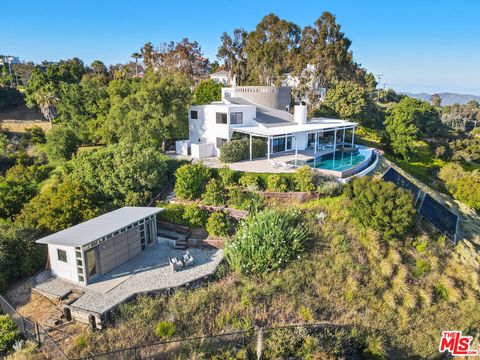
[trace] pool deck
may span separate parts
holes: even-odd
[[[157,244],[147,250],[86,286],[81,286],[59,278],[51,277],[40,283],[34,288],[41,294],[46,294],[60,298],[65,297],[72,289],[83,294],[69,306],[72,308],[91,313],[101,314],[117,306],[137,294],[143,294],[152,293],[184,286],[205,278],[213,274],[223,258],[223,250],[214,248],[189,248],[188,250],[194,260],[193,265],[182,270],[173,272],[169,265],[169,258],[179,256],[186,252],[182,250],[173,249],[173,242],[162,240]]]
[[[203,158],[204,165],[215,168],[219,168],[226,165],[233,170],[247,172],[270,173],[290,173],[296,170],[293,168],[288,168],[281,166],[273,166],[271,162],[280,163],[285,163],[297,160],[306,160],[334,152],[334,148],[330,149],[318,150],[315,154],[313,149],[301,150],[298,151],[297,156],[295,156],[295,151],[291,151],[279,154],[270,156],[270,163],[266,157],[252,159],[252,161],[246,160],[233,163],[227,163],[225,164],[221,162],[218,157]]]

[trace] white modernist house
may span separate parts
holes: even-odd
[[[315,153],[319,150],[336,149],[338,144],[345,144],[346,133],[350,132],[349,140],[353,147],[357,123],[339,119],[315,118],[307,119],[307,105],[295,105],[293,115],[290,111],[291,95],[291,88],[287,87],[253,86],[239,86],[241,87],[222,88],[222,100],[207,105],[197,106],[191,106],[189,110],[189,139],[177,142],[176,151],[180,154],[189,155],[194,158],[200,158],[220,156],[222,144],[231,141],[234,132],[241,133],[250,138],[250,160],[252,160],[251,141],[253,137],[265,138],[267,142],[267,157],[270,161],[270,156],[288,152],[296,152],[308,149]]]
[[[38,243],[48,245],[48,254],[52,275],[83,285],[87,285],[95,279],[131,259],[155,244],[157,239],[156,214],[164,210],[160,208],[142,207],[123,207],[53,234],[36,241]]]

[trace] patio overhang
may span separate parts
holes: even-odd
[[[330,131],[334,132],[334,138],[333,149],[336,149],[337,143],[337,131],[343,131],[343,143],[345,140],[345,136],[346,130],[352,130],[352,147],[354,144],[355,129],[358,123],[351,122],[339,119],[334,119],[321,118],[317,119],[313,119],[305,124],[299,124],[284,126],[269,127],[257,126],[236,127],[232,131],[243,133],[249,135],[249,158],[252,162],[252,136],[267,138],[267,156],[268,162],[270,162],[271,146],[270,142],[277,137],[287,136],[292,136],[295,140],[295,159],[298,152],[298,143],[296,134],[315,134],[315,140],[314,151],[316,154],[317,148],[318,134]]]
[[[235,127],[232,131],[243,133],[254,136],[263,137],[272,137],[287,134],[292,134],[307,133],[327,131],[354,129],[359,123],[356,123],[338,119],[315,119],[305,124],[301,124],[282,126],[271,127],[255,126]]]

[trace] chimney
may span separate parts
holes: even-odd
[[[298,124],[306,124],[307,118],[307,106],[305,105],[295,105],[294,108],[294,121]]]

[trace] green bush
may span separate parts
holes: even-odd
[[[75,133],[70,129],[62,127],[55,127],[46,134],[46,142],[45,151],[50,162],[55,164],[59,164],[71,159],[72,155],[74,154],[79,143]]]
[[[317,192],[322,195],[329,196],[336,196],[341,194],[343,189],[343,185],[338,182],[334,181],[327,181],[320,183],[317,187]]]
[[[249,139],[243,139],[239,140],[232,140],[224,144],[221,149],[220,153],[220,161],[228,163],[249,159],[250,154],[249,151]],[[252,157],[254,158],[266,156],[267,148],[267,144],[265,140],[253,138],[252,141]]]
[[[209,234],[213,236],[227,236],[231,228],[231,221],[228,215],[223,212],[216,211],[212,213],[207,220],[206,229]]]
[[[239,182],[240,185],[250,190],[260,190],[261,188],[261,181],[260,177],[252,173],[245,173],[240,177]]]
[[[208,216],[208,212],[203,209],[195,204],[190,204],[185,206],[183,214],[183,219],[187,222],[189,226],[194,227],[201,227],[205,226]]]
[[[157,215],[159,220],[162,220],[178,224],[187,225],[187,221],[184,221],[185,206],[182,204],[166,203],[168,204],[158,204],[165,209]]]
[[[11,350],[15,342],[21,338],[21,334],[17,327],[15,323],[9,316],[5,315],[0,315],[0,354],[4,354]]]
[[[385,239],[389,239],[395,236],[403,236],[414,223],[415,212],[412,195],[408,191],[401,188],[397,188],[393,183],[367,177],[354,179],[347,188],[347,196],[351,199],[350,208],[351,214],[365,227],[369,227],[379,231]]]
[[[156,324],[155,330],[155,334],[161,339],[164,340],[172,338],[176,331],[176,327],[175,324],[169,321],[164,320]]]
[[[207,183],[205,191],[202,196],[203,202],[207,205],[217,206],[221,206],[225,204],[225,198],[224,191],[225,191],[222,181],[213,178]]]
[[[315,190],[315,180],[316,176],[312,168],[305,164],[304,166],[297,168],[295,172],[293,180],[295,185],[295,191],[308,192]]]
[[[277,269],[285,265],[304,251],[305,244],[310,235],[306,227],[301,224],[301,220],[300,213],[293,211],[281,211],[272,209],[268,209],[261,212],[255,213],[241,223],[233,239],[227,242],[225,249],[225,256],[231,267],[236,271],[245,274],[257,274],[266,273]]]
[[[185,199],[190,200],[199,198],[204,191],[207,183],[211,177],[211,171],[201,162],[190,164],[186,164],[179,167],[175,172],[176,181],[175,186],[175,192],[178,197]]]
[[[218,174],[222,182],[224,187],[228,187],[236,184],[236,172],[228,167],[229,166],[223,166],[218,170]]]
[[[267,177],[267,189],[271,191],[281,192],[285,192],[288,191],[288,184],[285,178],[284,178],[277,174],[272,174]]]
[[[256,193],[252,192],[245,191],[238,187],[234,187],[229,190],[228,196],[228,200],[227,205],[230,207],[242,210],[256,210],[262,206],[262,197]]]

